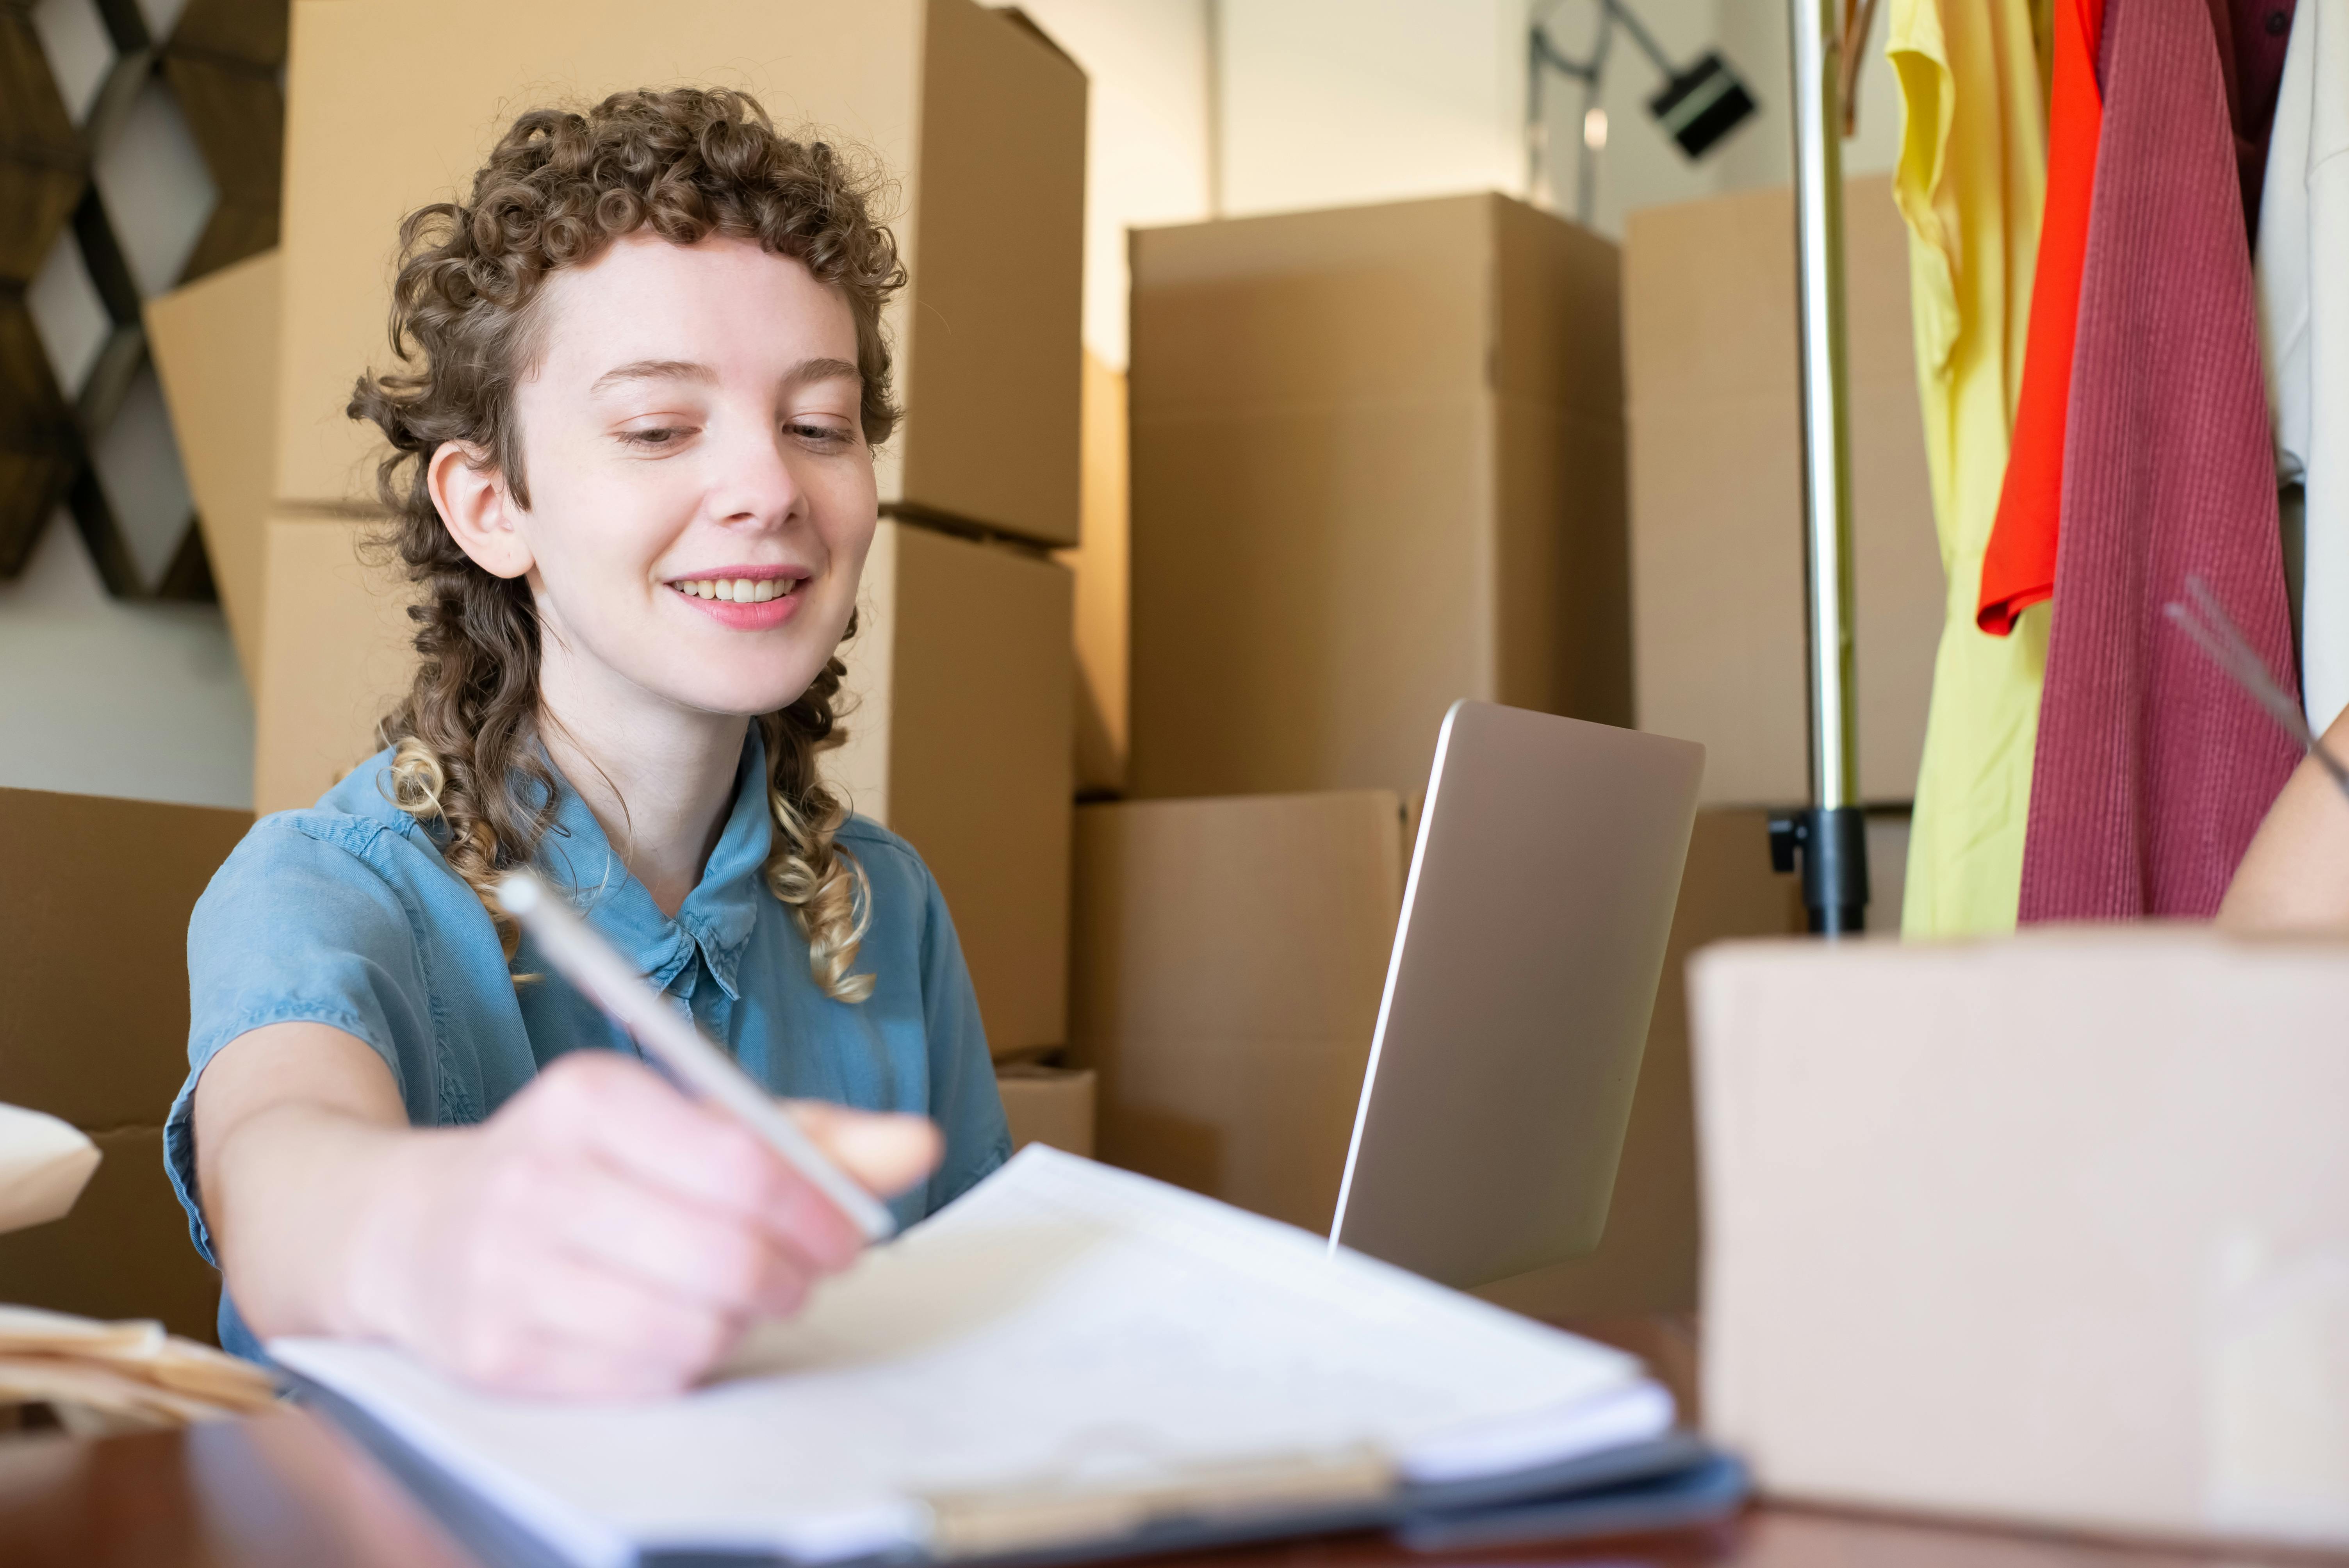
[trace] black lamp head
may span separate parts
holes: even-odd
[[[1717,52],[1709,52],[1690,67],[1671,76],[1663,88],[1649,100],[1649,109],[1691,159],[1699,158],[1756,110],[1752,96]]]

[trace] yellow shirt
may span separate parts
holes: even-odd
[[[1924,754],[1917,788],[1903,916],[1903,934],[1911,937],[2008,930],[2015,924],[2047,629],[2044,606],[2029,611],[2009,638],[1983,634],[1974,621],[1983,553],[1995,517],[2022,377],[2029,302],[2045,191],[2045,119],[2028,0],[1892,0],[1887,48],[1904,99],[1904,136],[1893,191],[1910,230],[1912,312],[1925,434],[1947,593]]]

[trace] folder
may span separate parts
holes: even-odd
[[[761,1326],[706,1385],[671,1400],[604,1405],[529,1402],[465,1389],[387,1346],[282,1339],[269,1348],[311,1398],[375,1449],[475,1551],[492,1563],[540,1565],[728,1562],[821,1564],[1066,1561],[1381,1525],[1433,1547],[1658,1526],[1726,1512],[1743,1495],[1742,1470],[1675,1427],[1671,1398],[1631,1357],[1534,1323],[1290,1228],[1146,1179],[1035,1144],[940,1214],[870,1253],[792,1320]]]

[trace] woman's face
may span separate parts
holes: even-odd
[[[862,436],[854,322],[845,298],[792,261],[743,241],[710,239],[685,247],[642,233],[618,241],[593,263],[556,273],[543,296],[540,364],[514,392],[530,508],[506,507],[547,637],[548,657],[581,658],[673,705],[715,714],[752,715],[784,707],[805,691],[845,633],[878,514],[871,451]]]

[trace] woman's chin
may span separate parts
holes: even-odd
[[[812,676],[794,680],[759,679],[717,683],[705,679],[684,683],[664,694],[681,707],[714,716],[739,718],[755,717],[785,709],[805,694]]]

